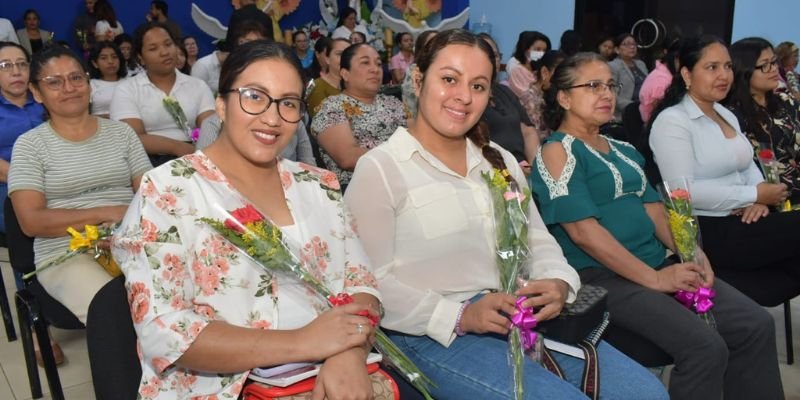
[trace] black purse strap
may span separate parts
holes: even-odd
[[[576,345],[581,348],[584,354],[585,361],[581,383],[581,389],[591,400],[599,400],[600,387],[599,366],[597,350],[595,344],[588,340],[583,340]],[[564,375],[563,371],[549,350],[543,346],[542,357],[542,365],[549,371],[560,378],[564,380]]]

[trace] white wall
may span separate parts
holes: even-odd
[[[784,41],[792,41],[800,44],[800,1],[792,0],[735,0],[734,21],[732,33],[732,41],[736,41],[745,37],[754,36],[762,37],[768,40],[775,46]]]
[[[575,3],[573,0],[470,0],[470,23],[478,22],[484,14],[492,25],[492,36],[498,43],[505,62],[510,58],[520,32],[526,30],[537,30],[547,35],[550,39],[554,48],[558,48],[560,36],[564,31],[573,27]]]

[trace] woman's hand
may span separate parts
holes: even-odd
[[[699,287],[703,286],[703,277],[706,272],[705,267],[692,263],[682,263],[671,265],[655,271],[657,280],[655,286],[651,289],[666,293],[673,293],[681,289],[689,291],[696,291]],[[713,271],[711,278],[713,284]]]
[[[756,222],[761,218],[767,216],[769,213],[769,209],[765,204],[754,203],[753,205],[746,207],[741,210],[742,222],[748,224]]]
[[[788,187],[784,184],[773,184],[765,182],[757,184],[757,198],[756,203],[771,205],[778,205],[788,198]]]
[[[522,303],[524,307],[531,307],[538,308],[538,312],[533,315],[539,321],[543,321],[551,319],[559,315],[566,301],[569,289],[568,283],[560,279],[542,279],[526,281],[515,293],[518,296],[525,296],[530,297]]]
[[[701,286],[707,288],[713,287],[715,278],[715,274],[708,258],[702,250],[698,246],[695,257],[698,260],[697,264],[702,267],[703,271],[701,274],[701,279],[702,281]]]
[[[349,399],[357,400],[373,398],[372,385],[366,369],[366,352],[360,348],[354,348],[330,357],[326,359],[318,374],[312,394],[312,400],[321,400],[326,399],[330,400]]]
[[[373,333],[374,329],[367,318],[356,314],[364,309],[363,305],[352,303],[346,305],[338,306],[323,313],[310,323],[298,330],[298,340],[308,349],[309,361],[326,360],[330,357],[352,348],[359,348],[362,352],[369,343],[369,338]]]
[[[503,293],[488,293],[475,303],[469,304],[463,312],[461,322],[461,329],[465,332],[484,334],[489,332],[504,335],[508,333],[509,318],[505,315],[512,315],[516,312],[515,301],[515,297],[511,295]]]

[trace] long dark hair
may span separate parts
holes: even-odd
[[[424,85],[426,73],[440,51],[451,45],[464,45],[478,48],[486,55],[492,71],[491,82],[495,80],[496,72],[494,66],[495,55],[491,45],[477,35],[462,29],[454,29],[438,33],[425,45],[416,62],[420,72],[424,76],[420,85]],[[490,145],[490,136],[488,126],[485,122],[480,121],[466,133],[466,137],[481,149],[483,157],[495,168],[499,170],[508,170],[501,153]],[[504,176],[508,182],[514,180],[509,174]]]
[[[560,45],[559,50],[568,56],[574,55],[581,51],[582,43],[581,37],[579,33],[573,30],[565,30],[562,35],[560,39]]]
[[[231,90],[235,81],[242,72],[248,67],[255,62],[263,60],[275,59],[284,61],[291,65],[297,73],[301,83],[301,98],[305,98],[303,79],[303,71],[299,60],[291,49],[284,44],[268,40],[255,40],[238,46],[230,53],[221,67],[219,83],[219,95],[224,96]]]
[[[111,48],[117,56],[119,60],[119,66],[117,72],[117,78],[120,79],[124,78],[127,74],[127,70],[124,58],[118,46],[117,46],[111,42],[105,41],[97,42],[90,52],[90,61],[88,64],[89,72],[92,79],[102,79],[102,73],[92,62],[97,62],[102,51],[107,48]]]
[[[415,52],[415,60],[419,55],[422,51],[430,36],[437,34],[437,31],[433,30],[426,30],[419,34],[415,41],[414,54]]]
[[[346,8],[343,8],[340,14],[339,19],[336,26],[339,27],[343,25],[344,20],[352,14],[356,14],[357,16],[357,12],[354,8],[348,7],[344,7]],[[356,21],[356,25],[358,25],[358,21]]]
[[[163,29],[175,44],[176,38],[172,36],[172,34],[165,24],[163,24],[154,20],[141,25],[137,28],[134,34],[135,35],[134,42],[134,50],[136,55],[141,56],[143,51],[144,39],[145,35],[150,31],[156,29]]]
[[[705,49],[709,46],[715,44],[719,44],[726,46],[725,42],[713,35],[706,35],[698,37],[688,38],[682,41],[678,53],[679,70],[673,75],[673,79],[664,96],[652,112],[645,137],[649,137],[649,133],[653,123],[662,111],[681,102],[687,93],[687,88],[680,71],[685,68],[690,71],[693,69],[702,56]]]
[[[564,60],[568,55],[559,50],[551,50],[546,52],[539,60],[530,62],[533,71],[535,71],[538,80],[541,81],[542,78],[541,73],[541,67],[547,67],[550,72],[553,72],[554,68]]]
[[[107,21],[112,28],[117,28],[117,18],[114,10],[110,3],[106,0],[97,0],[94,6],[94,12],[93,14],[97,21],[103,20]]]
[[[521,63],[526,63],[528,59],[526,54],[529,48],[537,41],[542,41],[546,43],[546,47],[545,52],[551,50],[551,43],[549,38],[541,32],[535,31],[522,31],[519,35],[513,56],[515,58]]]
[[[543,112],[545,121],[552,130],[557,130],[563,121],[565,116],[565,110],[558,101],[558,93],[576,84],[576,73],[579,68],[586,64],[593,62],[600,62],[606,65],[606,61],[602,56],[597,53],[591,52],[579,52],[563,60],[555,69],[551,78],[550,88],[545,93],[545,101],[546,105]]]
[[[765,94],[766,104],[766,109],[757,104],[752,98],[750,90],[750,81],[754,71],[756,63],[762,52],[767,49],[773,49],[772,45],[765,39],[756,37],[749,37],[736,42],[731,46],[729,51],[734,67],[734,80],[733,85],[727,97],[723,100],[723,104],[735,110],[743,131],[758,134],[768,134],[764,127],[768,123],[770,116],[778,110],[779,104],[779,97],[770,91]]]
[[[133,38],[127,33],[123,33],[114,37],[114,43],[119,49],[123,43],[130,43],[131,46],[130,57],[126,60],[123,55],[121,62],[130,70],[134,70],[139,67],[137,60],[134,42]]]

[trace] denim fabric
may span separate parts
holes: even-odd
[[[512,386],[512,373],[507,357],[508,345],[505,338],[493,335],[477,335],[469,334],[458,338],[447,348],[425,336],[412,336],[388,332],[393,341],[438,385],[431,394],[438,399],[513,399]],[[597,348],[600,364],[600,394],[602,399],[669,399],[666,389],[653,374],[606,343],[601,341]],[[531,360],[526,359],[525,372],[526,399],[583,399],[587,398],[578,388],[583,369],[583,360],[552,351],[568,380],[562,380]]]

